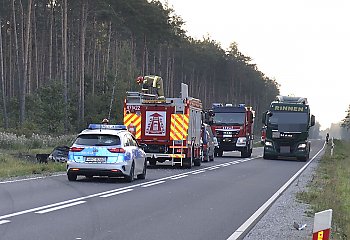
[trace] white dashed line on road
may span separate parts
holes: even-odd
[[[101,198],[105,198],[116,195],[132,191],[134,189],[127,189],[125,190],[119,191],[112,193],[100,196]]]
[[[166,181],[159,181],[157,182],[151,183],[149,184],[143,185],[140,187],[144,187],[143,188],[152,186],[164,183]]]
[[[201,170],[199,171],[193,172],[192,175],[200,174],[201,173],[205,172],[205,170]]]
[[[219,166],[216,166],[212,167],[206,169],[208,170],[214,170],[220,168]]]
[[[0,225],[5,224],[10,222],[12,221],[6,220],[1,220],[0,223]]]
[[[175,180],[180,179],[186,177],[188,177],[188,175],[180,175],[182,176],[173,177],[170,179]]]
[[[74,202],[69,204],[63,205],[57,207],[51,208],[36,212],[35,213],[39,214],[43,214],[54,211],[66,208],[77,205],[85,203],[87,201],[77,201],[79,202]]]

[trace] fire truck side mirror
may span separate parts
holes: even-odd
[[[254,121],[254,116],[253,112],[250,112],[250,123],[252,124]]]
[[[313,126],[315,125],[315,116],[313,115],[311,115],[311,121],[310,125]]]

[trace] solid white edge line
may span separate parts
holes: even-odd
[[[14,183],[19,182],[34,180],[42,179],[52,177],[54,177],[66,175],[66,173],[62,174],[57,174],[45,176],[41,176],[29,178],[20,179],[12,180],[4,181],[0,181],[0,184]]]
[[[261,215],[268,210],[268,209],[277,199],[295,180],[311,163],[320,153],[324,150],[325,144],[324,145],[314,156],[310,161],[306,164],[290,179],[266,202],[248,219],[226,240],[232,240],[241,239],[242,235],[252,228],[255,224]]]
[[[160,184],[165,183],[165,181],[157,181],[159,182],[149,183],[151,184],[142,185],[141,187],[145,188],[148,187]]]
[[[98,197],[105,198],[116,195],[132,191],[134,189],[126,189],[124,190],[112,193],[105,195],[100,196]]]
[[[70,207],[81,204],[85,203],[87,201],[77,201],[79,202],[74,202],[69,204],[63,205],[57,207],[51,208],[36,212],[34,213],[41,214],[42,214],[58,210]]]
[[[1,220],[0,223],[0,225],[5,224],[11,222],[10,220]]]

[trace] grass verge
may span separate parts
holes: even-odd
[[[66,167],[65,163],[60,163],[50,162],[47,164],[41,164],[35,161],[35,157],[29,154],[21,154],[21,156],[12,152],[5,150],[0,150],[0,179],[12,178],[13,177],[26,176],[36,174],[49,174],[51,173],[65,171]]]
[[[332,226],[332,239],[341,240],[350,238],[350,142],[335,140],[335,147],[333,151],[333,155],[331,157],[331,148],[330,144],[327,146],[326,151],[320,162],[317,170],[306,192],[301,192],[297,194],[297,199],[303,202],[310,204],[313,212],[309,212],[308,214],[314,216],[314,213],[328,209],[333,209]]]

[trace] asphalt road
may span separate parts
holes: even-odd
[[[147,175],[145,180],[137,180],[132,183],[127,183],[121,179],[114,179],[96,178],[89,180],[82,177],[76,182],[69,182],[65,174],[54,176],[13,181],[0,182],[0,240],[38,240],[42,239],[69,240],[103,240],[112,239],[135,240],[139,239],[148,240],[160,239],[225,240],[240,226],[306,163],[288,160],[265,160],[261,158],[263,148],[254,148],[252,157],[243,159],[239,157],[239,153],[225,153],[223,158],[215,158],[214,162],[202,163],[202,167],[194,167],[190,169],[175,169],[169,166],[158,166],[147,169]],[[312,141],[312,157],[323,147],[323,141]]]

